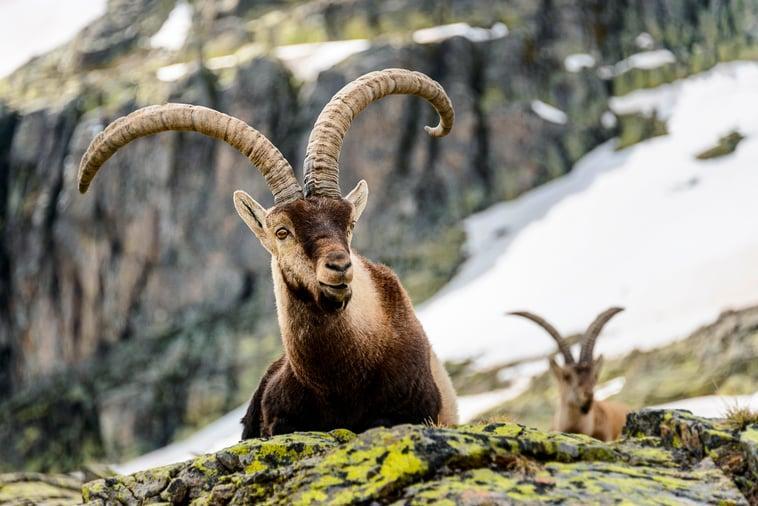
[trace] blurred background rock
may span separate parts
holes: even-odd
[[[241,187],[266,204],[272,202],[261,177],[232,148],[197,135],[174,132],[141,140],[113,159],[92,193],[80,197],[74,183],[78,162],[93,135],[108,122],[143,105],[173,101],[206,105],[243,119],[265,133],[299,171],[309,130],[321,108],[340,87],[365,72],[391,66],[424,71],[445,86],[456,108],[456,127],[442,143],[426,138],[421,125],[434,121],[431,108],[411,97],[385,99],[355,121],[341,154],[344,189],[365,178],[373,191],[354,246],[365,255],[394,267],[417,305],[443,287],[464,259],[462,218],[567,173],[579,158],[613,136],[625,147],[667,131],[656,115],[611,113],[608,99],[691,75],[726,61],[758,57],[758,1],[657,0],[646,2],[578,0],[318,0],[303,2],[280,0],[111,0],[90,5],[104,12],[67,43],[29,61],[0,80],[0,470],[74,470],[91,461],[121,461],[177,440],[248,400],[264,368],[280,352],[267,254],[249,236],[232,210],[231,193]],[[461,363],[451,365],[464,394],[504,387],[496,372],[471,371]],[[711,392],[700,384],[687,382],[671,396],[651,399],[637,391],[635,402],[658,402]],[[753,392],[757,371],[735,368],[752,381],[737,393]],[[752,332],[741,352],[756,353],[755,323]],[[545,423],[547,415],[519,407],[535,423]],[[704,362],[692,361],[690,373]]]

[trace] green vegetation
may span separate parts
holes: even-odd
[[[738,145],[745,137],[739,131],[733,131],[719,139],[717,145],[711,148],[705,150],[697,154],[696,157],[699,160],[706,160],[721,157],[733,153],[736,149]]]
[[[657,117],[657,112],[653,111],[651,115],[643,114],[638,114],[620,115],[618,118],[620,132],[617,147],[620,150],[631,146],[648,139],[668,134],[666,123]]]
[[[8,474],[0,474],[0,504],[6,505],[33,505],[38,506],[76,504],[81,503],[81,479],[66,475],[43,475],[35,473],[12,473]]]
[[[737,430],[745,430],[749,425],[758,424],[758,411],[752,410],[750,408],[738,405],[728,406],[725,412],[725,417],[727,425],[730,427]]]

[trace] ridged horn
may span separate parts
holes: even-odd
[[[354,118],[370,104],[388,95],[395,94],[406,94],[419,96],[430,102],[440,116],[439,124],[435,127],[426,126],[425,130],[433,137],[441,137],[450,133],[454,120],[454,113],[451,101],[441,85],[423,73],[401,69],[386,69],[366,74],[343,87],[330,101],[321,112],[310,135],[304,163],[304,188],[306,196],[315,195],[336,198],[341,197],[339,182],[339,158],[344,138]]]
[[[618,307],[611,307],[599,315],[588,328],[585,334],[580,355],[580,363],[584,364],[588,364],[592,362],[594,348],[595,342],[599,334],[611,318],[624,310],[624,308]]]
[[[142,108],[114,121],[93,139],[81,160],[78,177],[79,191],[84,194],[101,166],[119,149],[137,138],[165,131],[193,131],[224,141],[239,151],[255,165],[264,177],[274,196],[276,205],[303,197],[302,190],[289,163],[275,146],[262,134],[241,120],[209,108],[185,104],[169,103],[164,105],[150,106]]]
[[[554,338],[563,357],[566,364],[574,364],[575,362],[569,347],[555,327],[554,327],[544,319],[531,312],[523,311],[508,312],[508,314],[522,317],[532,321],[544,329],[548,334]]]

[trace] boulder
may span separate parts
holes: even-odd
[[[87,505],[155,503],[190,504],[478,504],[550,503],[575,504],[628,502],[633,504],[672,503],[748,505],[746,497],[755,498],[756,480],[748,465],[735,465],[735,461],[752,462],[754,448],[741,443],[754,437],[754,427],[742,431],[730,428],[722,422],[698,418],[685,411],[644,411],[631,414],[623,440],[606,444],[586,436],[541,431],[513,423],[495,422],[449,428],[407,425],[373,429],[359,435],[341,429],[326,433],[300,433],[245,441],[214,454],[208,454],[186,462],[124,476],[96,480],[83,486],[83,499]]]

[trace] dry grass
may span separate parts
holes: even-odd
[[[512,454],[514,455],[500,456],[496,458],[495,463],[498,468],[524,476],[532,476],[542,471],[543,467],[536,461],[519,454]]]
[[[732,429],[741,430],[752,424],[758,423],[758,411],[754,411],[747,407],[736,404],[727,408],[724,414],[725,421]]]
[[[450,428],[454,426],[444,424],[429,417],[429,418],[425,419],[423,424],[428,427],[440,429],[441,428]]]

